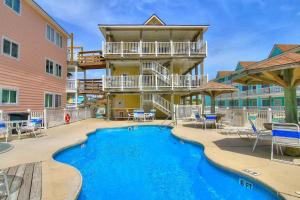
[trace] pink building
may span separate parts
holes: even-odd
[[[42,110],[46,108],[64,107],[66,102],[67,56],[67,45],[68,33],[61,27],[38,5],[32,0],[5,0],[0,3],[0,99],[0,110],[9,111],[18,111],[23,112],[28,109],[35,110]]]

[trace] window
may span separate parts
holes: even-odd
[[[46,63],[45,67],[46,73],[57,76],[57,77],[61,77],[62,75],[62,66],[60,64],[56,63],[55,62],[48,59],[46,59]]]
[[[61,95],[55,95],[55,105],[56,109],[57,107],[61,107]]]
[[[57,64],[56,65],[56,74],[55,75],[59,77],[63,76],[62,75],[62,69],[61,65]]]
[[[20,12],[20,0],[4,0],[6,5],[15,11],[15,12],[19,14]]]
[[[18,58],[19,56],[19,45],[16,43],[9,40],[10,39],[3,38],[3,48],[2,50],[3,54],[7,55],[14,58]]]
[[[46,93],[45,96],[45,107],[48,108],[57,108],[61,107],[61,103],[62,95],[56,94]]]
[[[274,106],[279,106],[277,107],[283,106],[282,100],[280,99],[274,99]]]
[[[262,106],[270,106],[270,99],[263,99],[262,102]]]
[[[59,47],[62,48],[63,44],[62,46],[63,43],[62,40],[62,36],[57,32],[49,25],[47,25],[46,28],[46,35],[47,39],[55,44]]]
[[[49,74],[54,74],[54,70],[53,69],[54,64],[53,61],[51,61],[47,59],[46,62],[46,72]]]
[[[48,108],[52,108],[53,106],[53,94],[45,94],[45,107]]]
[[[0,96],[1,101],[0,103],[3,104],[17,104],[17,90],[13,89],[0,88]]]

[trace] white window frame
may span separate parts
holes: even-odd
[[[63,48],[63,38],[61,33],[59,32],[54,28],[50,24],[46,23],[45,34],[45,36],[47,40],[48,41],[56,46],[60,48]],[[52,42],[51,37],[51,29],[53,29],[54,33],[54,39]],[[47,33],[48,25],[50,28],[50,38],[48,38],[48,33],[47,35],[48,31]],[[56,42],[56,37],[58,33],[58,45]]]
[[[56,62],[54,60],[47,58],[46,57],[44,64],[45,72],[46,74],[51,76],[55,76],[55,66]],[[53,63],[53,73],[52,74],[47,72],[46,63],[47,65],[47,60]]]
[[[17,106],[19,103],[19,88],[15,87],[5,86],[0,85],[0,105],[3,106]],[[2,97],[3,89],[5,90],[16,91],[16,103],[2,103]]]
[[[62,79],[63,77],[64,72],[63,71],[63,64],[62,66],[59,62],[53,61],[55,60],[46,57],[45,60],[44,65],[45,73],[50,76],[53,76],[59,79]],[[46,65],[48,59],[49,61],[53,62],[53,74],[47,72]],[[61,66],[61,76],[57,76],[56,73],[56,66],[57,64]]]
[[[46,92],[44,92],[44,108],[48,108],[52,109],[51,108],[53,109],[58,108],[62,108],[62,101],[63,95],[60,93]],[[52,107],[46,107],[45,101],[46,99],[46,95],[52,95]],[[56,95],[57,95],[61,96],[60,103],[61,105],[58,107],[56,107],[55,103],[55,99]]]
[[[63,76],[63,67],[60,63],[56,62],[55,65],[54,76],[61,79]],[[58,76],[57,74],[57,70],[56,65],[59,65],[61,68],[61,76]]]
[[[18,12],[13,9],[13,7],[11,7],[5,3],[5,0],[3,0],[3,4],[13,12],[17,15],[20,16],[21,16],[22,8],[22,0],[20,0],[20,11]]]
[[[14,59],[19,61],[20,57],[20,54],[21,50],[20,52],[21,47],[20,43],[19,43],[12,39],[8,37],[3,35],[1,39],[1,54],[6,57]],[[11,44],[10,51],[10,55],[9,55],[5,53],[4,52],[4,39],[10,41],[8,42],[14,43],[18,45],[18,54],[17,58],[12,56],[11,53],[12,55],[12,46]]]

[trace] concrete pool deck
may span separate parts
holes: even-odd
[[[52,157],[55,152],[66,147],[83,142],[86,138],[86,134],[94,131],[98,128],[102,128],[126,126],[138,124],[140,125],[147,124],[156,124],[160,125],[162,121],[138,123],[123,121],[106,121],[95,119],[90,119],[63,126],[56,127],[46,130],[44,134],[38,138],[30,138],[12,141],[14,148],[8,152],[0,154],[0,169],[2,169],[26,163],[38,162],[42,161],[42,199],[52,200],[69,199],[71,200],[76,199],[81,187],[81,176],[79,172],[71,166],[56,162]],[[173,134],[180,138],[205,145],[205,154],[214,162],[224,167],[241,173],[257,179],[270,186],[287,199],[300,199],[300,196],[295,193],[300,190],[300,166],[292,165],[276,162],[270,160],[270,144],[260,144],[254,153],[251,152],[253,142],[246,139],[241,139],[236,135],[226,135],[219,133],[215,130],[207,130],[205,131],[190,124],[177,125],[173,130]],[[260,173],[258,176],[252,176],[242,171],[246,169]]]

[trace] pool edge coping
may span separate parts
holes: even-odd
[[[174,130],[177,126],[173,127],[168,125],[156,124],[134,124],[132,125],[120,125],[107,127],[99,128],[95,128],[95,130],[84,133],[84,139],[80,139],[76,142],[63,147],[57,150],[53,153],[52,152],[51,160],[57,163],[69,166],[71,166],[71,168],[75,169],[78,174],[80,177],[80,182],[79,187],[75,195],[73,196],[75,196],[74,200],[77,200],[80,194],[82,187],[83,180],[82,175],[79,170],[75,167],[66,163],[61,162],[54,159],[55,156],[61,152],[65,150],[82,144],[86,142],[91,134],[93,134],[98,130],[104,129],[123,128],[134,126],[161,126],[170,127],[171,131],[171,135],[177,138],[178,139],[183,140],[192,144],[203,147],[204,151],[203,151],[205,156],[211,163],[224,170],[227,170],[237,175],[243,176],[249,178],[249,179],[257,182],[268,189],[275,193],[280,198],[284,200],[286,200],[286,198],[280,194],[284,194],[298,198],[299,197],[286,193],[280,192],[273,187],[261,180],[256,177],[250,176],[249,174],[242,172],[244,171],[239,171],[214,160],[208,155],[207,154],[207,149],[204,144],[198,141],[186,138],[183,137],[175,134]]]

